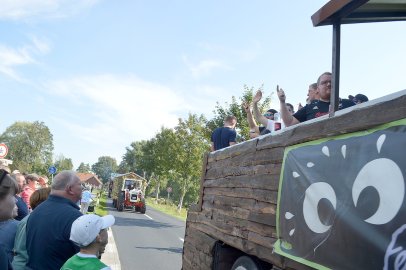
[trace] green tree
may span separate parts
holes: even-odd
[[[79,166],[76,170],[77,172],[82,173],[87,173],[91,172],[91,169],[89,164],[87,162],[86,164],[83,162],[81,162]]]
[[[113,173],[117,172],[118,168],[117,164],[116,159],[113,158],[108,156],[103,156],[98,158],[98,162],[92,165],[92,171],[102,178],[103,182],[104,183],[105,183],[110,179],[111,175],[111,173]]]
[[[187,193],[198,194],[200,183],[201,170],[202,166],[203,154],[209,150],[210,146],[209,140],[204,135],[207,131],[206,120],[203,115],[199,116],[190,113],[186,120],[180,119],[177,126],[175,128],[175,133],[176,137],[175,142],[176,148],[175,146],[176,152],[172,153],[172,163],[173,168],[171,171],[172,177],[171,177],[180,189],[179,194],[178,211],[180,211],[183,205],[184,199]],[[191,198],[195,203],[197,200],[197,196]]]
[[[241,105],[244,103],[248,103],[251,104],[253,97],[258,90],[263,91],[263,85],[257,89],[244,85],[244,89],[241,97],[237,98],[233,95],[229,104],[227,101],[223,107],[218,101],[216,104],[214,112],[213,110],[214,116],[212,119],[207,122],[208,129],[205,135],[208,140],[215,128],[223,126],[225,117],[229,115],[234,115],[237,119],[237,123],[238,137],[241,141],[249,139],[249,125],[247,120],[247,116],[244,110]],[[265,112],[270,107],[271,100],[270,96],[266,96],[260,104],[259,102],[259,107],[262,112]]]
[[[0,137],[0,141],[6,144],[9,148],[9,159],[13,160],[12,169],[17,169],[24,172],[35,172],[41,174],[48,174],[47,170],[52,163],[52,155],[54,147],[53,144],[53,137],[48,127],[42,122],[34,121],[36,122],[16,122],[7,128]]]
[[[142,149],[142,157],[139,157],[139,168],[147,173],[150,177],[150,188],[155,188],[155,194],[157,200],[160,193],[161,187],[166,185],[169,176],[172,169],[173,163],[173,153],[176,152],[175,145],[175,135],[172,129],[162,127],[160,132],[152,139],[146,142],[141,149]]]
[[[160,185],[160,181],[159,177],[156,177],[154,173],[156,165],[156,159],[155,155],[156,147],[155,148],[156,142],[156,140],[157,139],[153,138],[145,142],[141,148],[141,150],[138,157],[137,156],[138,161],[139,159],[138,168],[145,172],[148,176],[149,180],[148,190],[152,190],[155,189],[155,195],[158,200],[159,195]]]
[[[118,171],[119,173],[123,173],[134,172],[142,176],[144,175],[144,172],[139,165],[141,158],[142,160],[143,154],[143,147],[146,145],[147,141],[143,140],[144,141],[139,141],[131,143],[130,147],[126,147],[126,151],[119,166]]]
[[[60,172],[64,170],[72,170],[73,168],[73,164],[71,159],[69,158],[64,157],[61,153],[56,159],[54,164],[57,169],[58,172]]]

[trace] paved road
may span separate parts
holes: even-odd
[[[109,212],[116,217],[115,225],[112,229],[118,252],[122,270],[147,269],[151,269],[158,270],[162,269],[169,270],[181,270],[181,265],[183,241],[185,230],[185,222],[172,217],[157,211],[147,206],[146,214],[134,213],[129,211],[119,212],[110,205]]]

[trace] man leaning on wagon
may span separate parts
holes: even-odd
[[[211,140],[212,144],[211,147],[211,151],[215,151],[235,144],[236,142],[236,135],[235,127],[237,123],[237,118],[234,116],[227,116],[224,121],[224,126],[222,127],[216,128],[213,132],[211,136]]]
[[[293,115],[289,113],[286,107],[286,97],[284,91],[278,87],[277,90],[278,97],[280,101],[280,111],[284,122],[287,127],[293,125],[328,114],[330,109],[331,82],[332,73],[326,72],[319,76],[317,83],[317,89],[319,93],[319,100],[314,100],[307,104]],[[342,109],[356,105],[355,103],[347,99],[339,99],[339,110]]]

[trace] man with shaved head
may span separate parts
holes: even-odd
[[[27,238],[26,242],[28,257],[27,269],[60,269],[67,260],[79,251],[79,248],[70,241],[70,232],[73,221],[82,215],[77,204],[81,197],[82,191],[81,182],[74,171],[63,171],[55,176],[51,188],[51,192],[47,200],[41,204],[33,211],[28,219],[27,226]]]

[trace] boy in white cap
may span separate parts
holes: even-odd
[[[74,221],[71,228],[70,240],[80,247],[80,252],[71,257],[62,267],[61,270],[75,270],[79,269],[96,270],[111,270],[111,268],[101,262],[98,258],[101,252],[105,247],[108,241],[107,228],[112,226],[114,224],[115,220],[114,216],[108,215],[102,217],[92,214],[81,216]]]

